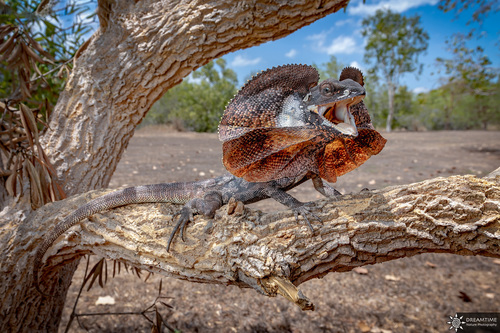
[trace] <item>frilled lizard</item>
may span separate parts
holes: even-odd
[[[339,80],[329,78],[318,84],[319,74],[313,67],[305,65],[285,65],[262,72],[245,84],[226,108],[219,127],[219,137],[223,144],[223,163],[231,174],[203,181],[160,184],[132,187],[116,191],[95,199],[80,207],[55,226],[45,237],[36,254],[34,265],[34,286],[40,291],[38,278],[44,255],[55,240],[71,227],[94,214],[110,209],[130,204],[167,202],[185,205],[166,245],[168,251],[175,235],[179,229],[182,240],[185,227],[195,214],[202,214],[212,219],[217,210],[232,198],[245,204],[272,198],[293,210],[296,217],[302,215],[311,229],[308,216],[315,216],[306,205],[285,192],[311,178],[316,190],[326,196],[336,196],[338,192],[321,180],[336,182],[336,177],[351,171],[382,150],[386,141],[373,127],[363,100],[365,93],[362,74],[358,69],[348,67],[343,70]]]

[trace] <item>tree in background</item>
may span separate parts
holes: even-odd
[[[179,129],[184,129],[193,130],[199,132],[215,132],[225,107],[237,91],[237,78],[236,74],[233,70],[226,67],[226,61],[220,58],[215,61],[210,62],[193,73],[191,79],[186,79],[179,85],[169,90],[151,109],[145,119],[145,124],[159,124],[172,123]]]
[[[416,15],[412,17],[407,17],[389,10],[378,10],[375,14],[362,20],[362,35],[368,38],[365,48],[365,62],[374,64],[371,70],[374,74],[380,72],[381,76],[385,81],[388,95],[388,111],[386,125],[386,129],[389,133],[392,128],[392,124],[394,116],[394,96],[399,84],[399,78],[405,73],[415,72],[416,70],[421,71],[422,65],[418,63],[418,56],[427,49],[429,36],[420,25],[420,17]]]
[[[448,77],[449,100],[447,106],[447,118],[451,117],[451,113],[455,110],[458,104],[463,104],[464,94],[471,96],[474,100],[469,117],[471,121],[480,123],[482,129],[486,129],[489,120],[499,112],[497,107],[492,108],[488,107],[491,97],[498,93],[497,87],[492,83],[498,74],[496,69],[491,67],[491,62],[488,57],[484,54],[484,49],[479,46],[472,48],[467,47],[466,43],[468,39],[467,36],[460,34],[455,34],[451,40],[447,41],[450,50],[453,54],[452,59],[437,58],[437,62],[443,66]]]
[[[440,0],[438,7],[445,12],[454,12],[457,17],[465,10],[474,10],[469,20],[466,25],[470,25],[473,23],[477,23],[481,24],[486,17],[491,13],[495,13],[500,11],[500,3],[496,0]],[[473,34],[477,33],[476,29],[472,28],[469,34]]]
[[[320,75],[320,81],[324,80],[328,78],[339,78],[341,72],[344,67],[346,67],[343,63],[339,62],[335,56],[331,55],[329,61],[320,65],[313,63],[312,66],[315,67]]]
[[[475,0],[441,0],[439,7],[445,12],[454,12],[457,17],[465,10],[472,10],[473,12],[467,24],[472,27],[467,34],[455,33],[446,42],[448,51],[454,55],[451,59],[437,58],[437,62],[445,69],[447,83],[443,86],[448,92],[448,97],[445,109],[446,127],[447,129],[452,117],[463,119],[472,127],[479,125],[482,129],[487,129],[488,123],[500,123],[499,107],[495,102],[498,98],[498,83],[493,83],[499,74],[498,69],[492,67],[489,57],[484,54],[484,50],[480,45],[472,48],[468,46],[469,41],[480,39],[482,34],[475,25],[480,27],[483,21],[490,13],[500,11],[500,5],[497,1]],[[468,112],[460,112],[464,106],[469,106]]]

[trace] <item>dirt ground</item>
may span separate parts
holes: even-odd
[[[77,313],[112,312],[141,312],[154,302],[162,278],[163,294],[171,298],[163,300],[173,308],[159,307],[166,321],[179,332],[436,332],[450,332],[449,317],[458,312],[500,312],[500,260],[483,257],[467,257],[443,254],[426,254],[365,267],[365,275],[354,272],[328,274],[325,278],[306,282],[299,287],[316,305],[316,312],[304,312],[281,297],[267,298],[250,289],[242,290],[233,286],[198,284],[154,275],[145,283],[132,274],[122,273],[108,282],[104,289],[96,287],[82,295],[77,308]],[[462,131],[444,132],[400,132],[383,134],[389,140],[383,151],[356,170],[340,178],[334,186],[342,193],[356,192],[364,188],[382,188],[386,186],[414,182],[434,177],[458,174],[474,174],[483,176],[500,166],[500,132]],[[225,173],[221,162],[221,147],[216,134],[180,133],[160,127],[145,127],[136,132],[115,173],[109,187],[204,179]],[[142,332],[151,330],[151,324],[140,315],[116,315],[112,316],[91,316],[79,318],[82,328],[74,321],[70,331],[75,332],[97,332]],[[69,293],[61,328],[63,332],[83,277],[84,265],[83,260]],[[309,182],[290,192],[300,200],[309,201],[321,198]],[[251,206],[268,211],[284,208],[278,204],[269,200]],[[116,303],[112,305],[96,305],[97,298],[110,295]]]

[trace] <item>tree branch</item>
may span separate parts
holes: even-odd
[[[296,303],[303,309],[312,309],[312,304],[295,287],[310,279],[321,277],[330,272],[345,272],[357,267],[429,252],[439,252],[463,255],[482,255],[500,258],[500,174],[482,179],[471,176],[455,176],[427,180],[422,182],[343,196],[337,200],[323,200],[314,203],[324,224],[314,224],[316,231],[312,234],[304,223],[297,223],[291,210],[266,214],[246,207],[242,215],[227,215],[227,205],[218,211],[213,221],[199,216],[188,226],[185,243],[178,238],[174,242],[170,253],[165,250],[168,238],[174,224],[172,218],[181,206],[166,204],[131,205],[97,215],[69,233],[49,251],[48,266],[53,267],[62,264],[76,254],[93,253],[111,259],[123,261],[145,270],[192,281],[208,283],[231,284],[241,287],[251,287],[268,296],[274,296],[279,293]],[[101,195],[108,191],[95,191],[46,206],[38,214],[41,223],[54,225],[45,217],[59,212],[64,215],[94,197]],[[43,281],[51,276],[51,269],[45,268]]]

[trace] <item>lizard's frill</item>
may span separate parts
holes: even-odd
[[[262,72],[255,76],[244,85],[233,99],[227,106],[222,117],[219,127],[219,138],[223,143],[232,140],[256,129],[278,127],[277,122],[277,117],[286,98],[292,94],[297,93],[306,95],[311,86],[316,85],[319,79],[319,75],[315,68],[307,65],[301,65],[294,64],[276,67]]]
[[[338,139],[326,145],[323,150],[319,153],[317,158],[319,175],[325,180],[332,183],[336,182],[337,177],[341,176],[355,169],[361,165],[372,156],[378,154],[383,148],[387,140],[380,135],[377,131],[370,129],[360,129],[358,136],[354,139]]]
[[[264,71],[253,78],[244,86],[227,106],[219,126],[219,138],[223,143],[223,164],[229,172],[250,182],[266,182],[279,179],[299,177],[311,171],[329,182],[335,182],[337,177],[350,171],[362,164],[371,156],[379,153],[387,142],[374,128],[365,105],[361,102],[350,107],[359,133],[357,137],[343,133],[328,124],[318,116],[318,121],[306,121],[306,116],[315,111],[304,106],[302,102],[309,99],[311,88],[317,85],[320,76],[313,67],[304,65],[287,65]],[[360,70],[348,67],[341,73],[341,79],[350,79],[362,85],[363,79]]]

